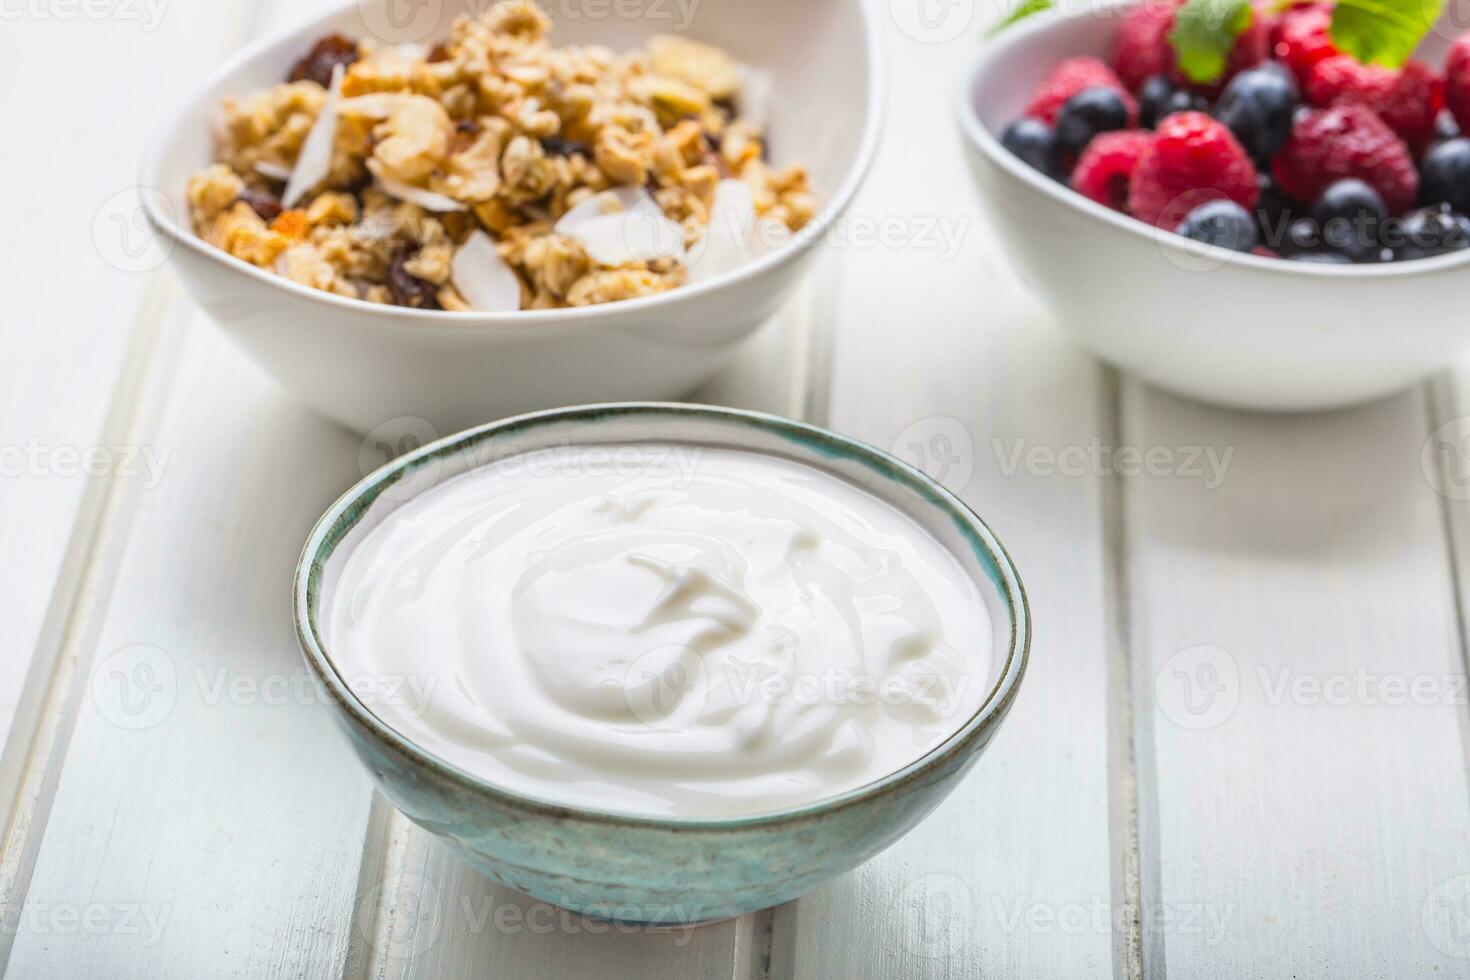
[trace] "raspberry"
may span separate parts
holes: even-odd
[[[1275,28],[1272,46],[1276,57],[1286,63],[1300,83],[1304,84],[1312,69],[1319,61],[1339,54],[1328,35],[1332,13],[1331,4],[1321,4],[1288,10],[1281,17]]]
[[[1128,111],[1128,126],[1135,126],[1137,119],[1137,104],[1110,68],[1099,59],[1087,57],[1063,59],[1034,93],[1024,113],[1052,124],[1061,107],[1073,96],[1085,89],[1095,87],[1109,88],[1120,93]]]
[[[1153,133],[1138,131],[1102,133],[1090,142],[1078,162],[1072,176],[1072,184],[1075,190],[1093,200],[1117,210],[1123,210],[1128,198],[1131,175],[1144,149],[1153,143]]]
[[[1328,185],[1350,176],[1364,181],[1380,195],[1391,213],[1400,213],[1414,203],[1418,188],[1418,175],[1407,146],[1372,110],[1351,101],[1304,113],[1294,125],[1292,133],[1273,163],[1277,185],[1287,194],[1301,201],[1314,202]]]
[[[1138,219],[1172,231],[1194,207],[1211,200],[1229,199],[1252,211],[1259,197],[1258,176],[1247,154],[1226,127],[1202,112],[1181,112],[1168,117],[1159,123],[1154,143],[1144,149],[1133,174],[1128,201],[1129,210]]]
[[[1130,91],[1136,91],[1149,76],[1169,73],[1174,67],[1174,53],[1167,40],[1173,26],[1178,0],[1164,0],[1160,2],[1144,3],[1130,10],[1123,18],[1116,34],[1112,55],[1112,65],[1118,76]]]
[[[1304,87],[1307,101],[1315,106],[1327,106],[1342,100],[1359,102],[1371,109],[1402,138],[1417,157],[1434,137],[1436,118],[1443,104],[1443,85],[1434,71],[1421,62],[1411,61],[1398,71],[1375,65],[1365,65],[1350,57],[1339,55],[1323,59],[1312,68]]]
[[[1445,64],[1445,100],[1462,133],[1470,133],[1470,33],[1466,33],[1456,40],[1449,50]]]
[[[1238,72],[1262,62],[1267,54],[1267,29],[1264,16],[1258,12],[1251,24],[1237,39],[1221,77],[1206,85],[1193,85],[1177,68],[1175,54],[1167,39],[1174,26],[1175,15],[1184,0],[1153,0],[1130,10],[1123,18],[1114,41],[1112,64],[1119,78],[1130,91],[1136,91],[1149,76],[1162,73],[1179,85],[1187,84],[1209,93],[1216,93]]]

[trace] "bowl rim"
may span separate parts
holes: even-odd
[[[1010,555],[985,522],[965,502],[917,468],[873,446],[814,425],[763,412],[685,403],[628,402],[575,406],[525,414],[477,426],[425,445],[378,468],[339,497],[313,525],[296,565],[292,594],[293,621],[304,659],[336,707],[382,748],[499,805],[550,818],[665,830],[736,831],[819,818],[914,783],[958,757],[968,757],[1009,710],[1028,663],[1032,630],[1029,600]],[[371,711],[344,682],[318,634],[316,615],[324,564],[382,491],[420,466],[497,436],[562,422],[594,422],[609,418],[640,417],[657,426],[660,419],[692,418],[755,428],[788,440],[793,457],[820,468],[832,456],[860,462],[872,472],[918,494],[919,498],[944,510],[968,542],[1003,600],[1011,626],[1004,662],[979,708],[946,738],[909,764],[853,789],[796,806],[731,817],[675,817],[644,815],[555,802],[501,787],[468,772],[413,742]]]
[[[166,238],[170,250],[181,245],[231,271],[313,303],[378,320],[401,321],[405,328],[421,334],[426,328],[447,328],[456,333],[524,327],[541,333],[555,326],[578,325],[616,313],[633,315],[747,283],[795,260],[824,237],[855,196],[875,160],[883,123],[886,66],[882,32],[870,0],[842,0],[860,20],[869,72],[863,103],[865,119],[857,151],[837,188],[813,218],[785,244],[751,262],[702,282],[643,297],[584,307],[496,312],[425,310],[372,303],[307,287],[244,261],[209,244],[182,223],[160,178],[166,148],[198,105],[228,77],[277,46],[318,33],[325,24],[366,3],[383,0],[344,0],[310,21],[271,32],[231,56],[169,113],[140,159],[138,184],[144,213],[153,230]]]
[[[954,112],[963,136],[995,166],[1029,188],[1100,223],[1140,239],[1148,239],[1161,248],[1196,256],[1200,254],[1198,244],[1172,231],[1154,227],[1091,200],[1024,164],[1001,145],[998,136],[981,120],[971,95],[982,76],[999,54],[1026,39],[1047,32],[1063,24],[1084,19],[1117,21],[1118,8],[1132,5],[1138,0],[1118,0],[1098,6],[1062,10],[1054,8],[1004,29],[997,37],[987,39],[960,79],[954,95]],[[1395,263],[1339,265],[1299,262],[1244,253],[1209,246],[1206,254],[1221,266],[1238,266],[1278,275],[1325,279],[1366,279],[1411,277],[1434,274],[1470,263],[1470,249],[1435,257]]]

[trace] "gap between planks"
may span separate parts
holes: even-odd
[[[1115,472],[1101,478],[1103,547],[1107,562],[1103,577],[1108,658],[1109,828],[1112,874],[1112,900],[1119,913],[1113,916],[1114,977],[1124,980],[1141,980],[1144,958],[1141,918],[1143,883],[1140,825],[1139,742],[1149,733],[1138,731],[1135,720],[1134,699],[1136,690],[1132,652],[1132,592],[1130,588],[1126,482]],[[1098,415],[1104,441],[1115,447],[1123,445],[1122,381],[1116,368],[1099,364],[1101,399]],[[1158,874],[1157,850],[1152,848],[1151,874]],[[1151,758],[1146,746],[1143,753],[1146,760]],[[1162,949],[1156,962],[1162,964]]]
[[[13,735],[0,762],[0,798],[5,804],[4,844],[0,859],[0,975],[7,967],[34,864],[69,741],[82,686],[78,680],[101,625],[131,523],[139,488],[127,475],[112,473],[92,480],[82,500],[48,610],[47,623],[20,696]],[[143,445],[156,429],[190,309],[175,284],[164,274],[156,273],[148,285],[130,328],[131,337],[101,436],[101,445]]]
[[[11,737],[0,752],[0,812],[4,813],[3,836],[0,840],[0,975],[6,974],[20,916],[69,742],[80,693],[79,669],[89,657],[110,598],[136,505],[138,489],[124,474],[113,473],[91,479],[80,503],[23,688],[20,692]],[[138,306],[128,325],[129,341],[100,436],[100,445],[143,445],[156,431],[182,345],[183,332],[194,311],[168,267],[151,271]],[[220,8],[231,21],[223,51],[230,52],[259,35],[270,5],[233,0]]]
[[[1470,645],[1466,645],[1470,630],[1467,613],[1470,609],[1470,600],[1465,590],[1470,587],[1465,562],[1470,561],[1470,509],[1462,502],[1458,504],[1449,494],[1440,492],[1441,517],[1455,608],[1455,618],[1462,670],[1470,675]],[[1426,440],[1434,439],[1441,428],[1468,416],[1457,394],[1456,371],[1439,374],[1424,386],[1424,401]],[[1470,708],[1459,713],[1462,748],[1467,777],[1466,784],[1470,787]],[[1437,467],[1443,487],[1452,485],[1455,475],[1448,472],[1448,460],[1440,453]],[[1470,380],[1470,368],[1466,368],[1459,375],[1463,381]],[[1456,433],[1461,435],[1467,426],[1461,424]]]

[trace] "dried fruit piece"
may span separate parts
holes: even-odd
[[[295,63],[288,77],[289,81],[311,80],[325,88],[330,87],[334,69],[339,65],[344,68],[353,64],[359,59],[357,42],[343,35],[334,33],[320,38],[308,53]]]
[[[411,274],[406,267],[411,255],[399,255],[390,263],[387,274],[387,283],[394,305],[420,309],[436,310],[440,308],[437,298],[437,290],[434,285]]]
[[[282,201],[268,192],[254,188],[246,187],[241,192],[238,199],[248,204],[261,219],[268,222],[272,221],[283,212]]]

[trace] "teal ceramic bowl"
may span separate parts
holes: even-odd
[[[691,405],[617,404],[564,409],[522,416],[462,432],[401,457],[360,482],[325,512],[306,542],[294,582],[294,617],[305,660],[330,699],[337,720],[382,793],[413,821],[434,834],[485,875],[525,894],[586,915],[623,922],[671,925],[724,919],[784,902],[877,854],[915,826],[951,792],[988,744],[1014,701],[1029,653],[1030,621],[1025,595],[1013,563],[987,526],[954,495],[909,465],[873,447],[800,422],[762,414]],[[982,590],[992,623],[994,663],[985,702],[951,737],[911,764],[862,787],[800,807],[732,818],[677,819],[620,814],[538,800],[473,777],[406,739],[371,712],[339,674],[319,629],[322,607],[330,603],[344,560],[356,541],[396,507],[437,483],[496,458],[553,446],[653,442],[741,448],[789,458],[833,472],[899,508],[952,551]]]

